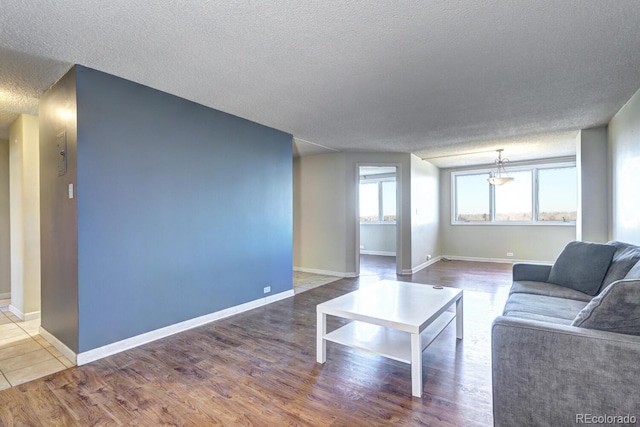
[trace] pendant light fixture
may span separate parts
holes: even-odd
[[[498,149],[498,158],[494,160],[497,167],[496,172],[491,174],[487,180],[490,184],[495,185],[502,185],[506,183],[514,180],[514,178],[507,175],[504,165],[510,161],[506,158],[502,158],[501,154],[504,149]]]

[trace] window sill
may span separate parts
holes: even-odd
[[[396,224],[395,220],[394,222],[386,221],[388,222],[360,222],[360,225],[396,225]]]
[[[458,222],[452,221],[451,224],[453,226],[459,226],[457,225],[466,226],[561,226],[565,227],[568,226],[575,227],[577,222],[560,222],[548,221],[526,222],[525,221],[519,222],[515,221],[511,222]]]

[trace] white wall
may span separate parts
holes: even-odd
[[[572,225],[507,225],[503,226],[493,225],[451,225],[451,170],[442,170],[440,176],[440,203],[442,251],[443,255],[453,257],[503,260],[508,259],[506,253],[513,253],[513,260],[525,260],[547,262],[554,261],[566,244],[576,238],[576,227]]]
[[[40,316],[40,280],[41,276],[40,259],[40,197],[39,174],[39,126],[37,117],[22,114],[9,128],[10,192],[11,267],[11,311],[19,317],[26,320]]]
[[[0,140],[0,299],[9,297],[11,287],[11,278],[10,274],[11,270],[10,247],[10,214],[9,167],[9,142],[5,140]]]
[[[396,250],[396,233],[396,224],[374,224],[360,223],[360,253],[363,254],[384,255],[395,256]]]
[[[612,239],[640,245],[640,91],[638,91],[614,117],[610,122],[608,128],[608,134],[611,164],[611,188],[610,235]]]
[[[350,271],[353,275],[355,270],[347,270],[345,258],[347,219],[345,212],[345,153],[329,153],[302,157],[293,160],[293,228],[293,269],[343,276]]]
[[[581,241],[600,242],[608,242],[608,191],[609,183],[607,133],[606,127],[595,128],[582,130],[577,134],[576,161],[578,176],[578,217],[576,223],[576,239]]]
[[[360,231],[356,196],[359,181],[358,166],[398,166],[397,180],[400,190],[397,195],[401,204],[398,214],[398,223],[397,241],[399,250],[396,255],[402,264],[399,269],[411,270],[411,189],[410,185],[411,171],[410,155],[402,153],[329,153],[302,157],[294,159],[294,269],[299,270],[346,276],[354,276],[358,273],[359,243]]]
[[[411,154],[410,162],[411,166],[411,241],[412,245],[411,256],[411,266],[414,270],[427,261],[427,256],[435,257],[441,255],[440,234],[440,205],[439,190],[440,170],[434,165]]]

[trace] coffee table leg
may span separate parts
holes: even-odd
[[[456,302],[456,335],[457,339],[463,339],[463,295],[461,295],[459,299]]]
[[[412,391],[412,395],[416,397],[421,397],[422,391],[422,350],[420,334],[411,334],[411,371]]]
[[[321,312],[317,312],[317,362],[323,364],[326,360],[326,342],[324,338],[326,331],[326,314]]]

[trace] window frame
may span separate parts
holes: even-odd
[[[538,199],[539,183],[538,174],[540,170],[576,167],[576,161],[562,161],[564,162],[516,165],[510,164],[507,173],[521,171],[530,171],[532,175],[532,220],[516,221],[497,221],[495,218],[496,213],[495,196],[495,186],[489,184],[489,220],[485,221],[460,221],[456,220],[457,206],[456,201],[457,197],[456,178],[460,176],[482,174],[490,173],[495,171],[495,167],[490,167],[474,169],[456,170],[451,172],[451,205],[450,213],[451,225],[484,226],[511,226],[534,225],[561,226],[575,226],[577,221],[544,221],[538,220],[539,214],[539,206]],[[580,188],[578,184],[576,191]]]
[[[358,218],[359,224],[363,225],[396,225],[398,216],[397,207],[396,205],[396,221],[383,221],[384,215],[383,206],[384,202],[383,197],[383,182],[393,182],[396,186],[396,201],[397,199],[397,178],[394,173],[394,176],[383,176],[375,178],[371,177],[363,178],[359,179],[358,185],[369,183],[378,183],[378,221],[360,221],[360,214],[358,214]]]

